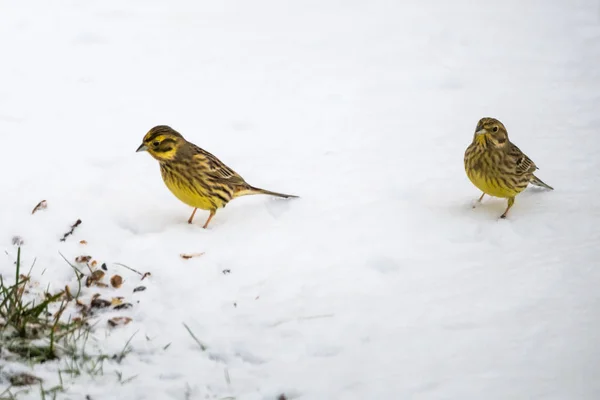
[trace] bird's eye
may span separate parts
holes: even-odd
[[[496,126],[494,126],[492,130],[494,131],[492,132],[497,132],[498,131],[498,127]]]
[[[153,146],[156,147],[157,147],[161,144],[160,143],[159,141],[155,141],[154,143],[153,141]]]

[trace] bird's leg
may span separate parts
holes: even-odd
[[[216,210],[210,210],[210,214],[208,218],[203,227],[205,229],[206,229],[209,223],[213,217],[216,213]]]
[[[507,217],[506,216],[509,210],[513,205],[515,201],[514,197],[512,197],[508,199],[508,204],[507,208],[503,214],[499,217],[503,219]]]
[[[475,204],[473,204],[472,208],[476,208],[477,205],[480,204],[484,196],[485,196],[485,192],[483,193],[482,193],[481,197],[477,200]]]
[[[197,211],[197,207],[196,209],[195,207],[189,219],[188,220],[188,224],[192,224],[193,219],[196,211]]]

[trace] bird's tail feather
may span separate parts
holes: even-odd
[[[542,187],[550,190],[554,190],[554,188],[548,185],[534,175],[533,174],[530,180],[530,183],[536,186]]]
[[[234,197],[239,197],[249,195],[253,195],[262,194],[274,196],[284,198],[298,198],[299,196],[274,192],[263,189],[253,187],[249,185],[248,186],[239,190],[234,193]]]

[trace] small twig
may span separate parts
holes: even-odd
[[[187,324],[183,323],[183,325],[186,329],[188,332],[197,343],[202,351],[206,351],[207,347],[198,339],[188,326]]]
[[[121,266],[133,272],[138,274],[143,277],[144,275],[144,274],[132,268],[120,263],[115,263],[113,264]]]
[[[47,204],[46,200],[42,200],[36,205],[32,211],[32,213],[33,215],[36,211],[47,208]]]
[[[184,253],[180,254],[180,257],[184,259],[190,259],[194,257],[199,257],[205,254],[206,253],[203,252],[199,253],[192,253],[188,254]]]
[[[70,231],[64,234],[62,238],[60,240],[61,242],[65,242],[67,237],[73,234],[74,230],[82,223],[81,219],[78,219],[71,227]]]

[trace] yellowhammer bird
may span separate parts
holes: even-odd
[[[483,192],[478,202],[482,200],[485,194],[508,199],[508,206],[500,218],[505,218],[509,210],[514,204],[515,196],[524,190],[530,183],[553,191],[551,186],[547,185],[533,174],[538,168],[531,159],[509,140],[505,126],[495,118],[483,118],[478,121],[472,144],[466,149],[464,160],[465,170],[471,182]]]
[[[210,215],[202,228],[206,228],[218,209],[224,207],[233,199],[241,196],[259,194],[265,194],[285,198],[294,198],[298,196],[273,192],[251,186],[238,174],[213,155],[189,142],[179,133],[168,126],[160,125],[151,129],[145,136],[142,144],[138,147],[137,152],[146,151],[154,158],[159,161],[162,177],[169,190],[180,200],[194,209],[188,221],[191,225],[197,209],[210,210]]]

